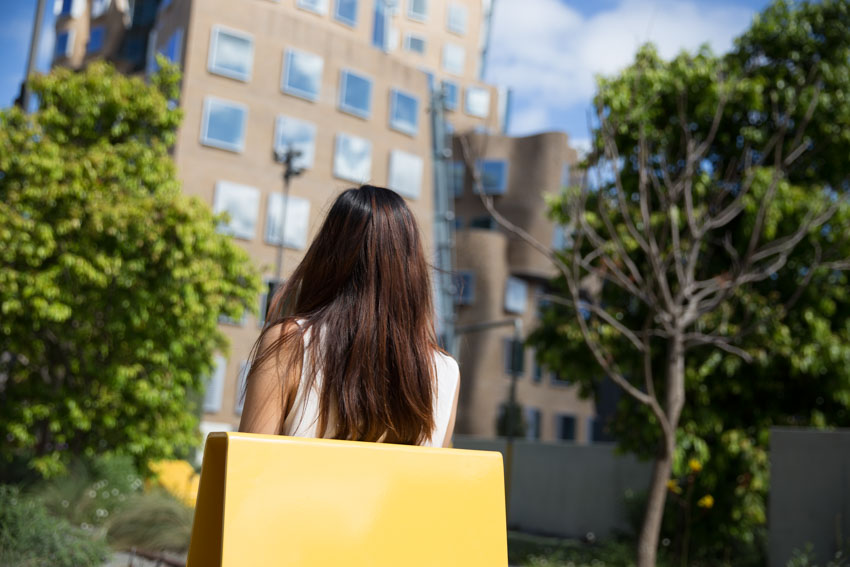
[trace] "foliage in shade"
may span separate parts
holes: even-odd
[[[0,111],[0,436],[8,449],[3,457],[22,459],[43,477],[62,472],[71,455],[91,456],[111,452],[130,454],[140,466],[152,459],[167,458],[198,444],[197,416],[203,376],[210,373],[214,351],[227,349],[226,339],[216,326],[219,314],[238,319],[259,293],[259,278],[246,252],[215,230],[217,221],[206,204],[182,194],[169,148],[174,142],[181,113],[171,101],[179,96],[179,73],[167,64],[147,84],[140,78],[126,78],[106,63],[94,63],[78,74],[62,68],[34,79],[31,85],[41,104],[37,112],[27,115],[16,108]]]
[[[728,226],[730,241],[718,238],[705,241],[699,270],[706,278],[733,268],[729,245],[742,256],[773,173],[769,159],[762,168],[749,168],[740,156],[765,145],[783,126],[809,123],[801,139],[790,136],[783,141],[783,156],[802,142],[806,149],[787,169],[768,208],[762,236],[763,242],[795,231],[813,210],[828,206],[850,188],[850,64],[850,4],[827,0],[815,3],[776,2],[763,12],[727,55],[719,58],[705,49],[664,62],[651,47],[640,50],[633,65],[614,78],[600,80],[596,102],[615,129],[613,136],[622,159],[622,179],[626,191],[636,196],[640,132],[652,149],[652,168],[675,167],[684,149],[683,126],[698,140],[707,139],[719,102],[726,100],[715,139],[694,178],[694,193],[705,203],[712,195],[736,190],[746,170],[756,175],[741,215]],[[694,488],[700,494],[712,494],[712,508],[700,507],[690,525],[691,557],[696,565],[757,565],[764,564],[769,428],[776,425],[850,426],[850,300],[846,267],[829,266],[825,262],[850,258],[850,210],[842,203],[828,225],[813,227],[788,257],[783,267],[764,280],[743,287],[695,323],[699,331],[727,338],[753,361],[706,344],[688,350],[685,379],[686,403],[679,426],[673,472],[677,478],[689,474],[688,461],[695,457],[704,465]],[[599,387],[599,366],[587,350],[573,308],[552,303],[531,340],[543,365],[578,382],[586,395]],[[642,405],[624,395],[609,426],[623,448],[651,458],[656,452],[661,435],[656,418]],[[615,285],[600,285],[599,303],[621,323],[640,330],[646,315],[634,298]],[[598,323],[596,336],[628,376],[641,376],[643,360],[628,341],[610,325]],[[652,209],[651,224],[686,224],[683,211]],[[552,198],[552,214],[559,223],[570,225],[565,196]],[[682,522],[667,516],[664,537],[681,541]],[[611,219],[633,254],[639,255],[622,218]],[[661,343],[654,343],[653,367],[663,369],[666,354]],[[636,197],[627,205],[634,218],[640,218]],[[588,220],[604,234],[604,219],[597,216]],[[603,176],[596,198],[612,189]],[[565,279],[559,278],[552,285],[566,293]],[[602,150],[602,133],[595,132],[596,150]],[[654,384],[663,397],[663,376]],[[730,175],[737,181],[726,185],[722,180]]]

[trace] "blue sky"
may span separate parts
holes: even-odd
[[[639,45],[647,41],[656,42],[663,57],[671,57],[682,49],[693,50],[706,42],[717,52],[724,52],[732,46],[733,39],[748,27],[754,14],[768,4],[768,0],[496,0],[486,80],[512,88],[510,134],[523,135],[549,130],[566,130],[573,145],[582,148],[588,146],[587,114],[594,89],[594,75],[614,73],[629,63]],[[0,82],[0,108],[10,105],[16,96],[24,73],[35,8],[35,0],[3,0],[0,4]],[[49,68],[53,45],[53,2],[49,0],[38,64],[41,71]]]

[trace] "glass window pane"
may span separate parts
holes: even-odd
[[[91,8],[91,18],[97,18],[104,14],[108,9],[110,4],[110,0],[93,0]]]
[[[103,49],[106,35],[106,28],[103,26],[92,27],[90,33],[87,48],[87,53],[96,53]]]
[[[398,90],[393,89],[391,97],[390,122],[391,128],[414,136],[418,130],[418,99],[411,95]]]
[[[405,34],[404,48],[408,51],[417,53],[424,54],[426,49],[426,41],[423,37],[413,34]]]
[[[291,49],[287,51],[284,66],[283,79],[281,88],[283,92],[311,100],[317,100],[320,94],[323,69],[323,58],[319,55]]]
[[[557,416],[557,435],[559,440],[571,441],[575,441],[575,430],[576,420],[574,416],[561,414]]]
[[[458,84],[452,81],[444,80],[442,83],[445,94],[445,106],[447,110],[457,110],[459,103],[459,89]]]
[[[232,151],[241,152],[244,148],[244,133],[247,114],[247,109],[244,105],[211,97],[205,99],[201,139],[202,144]]]
[[[540,429],[541,413],[539,409],[529,407],[524,409],[526,425],[526,439],[531,440],[537,440],[540,436]]]
[[[221,408],[223,387],[224,385],[227,362],[226,358],[220,355],[215,355],[214,360],[214,368],[210,377],[206,380],[203,405],[203,411],[213,413],[218,412]]]
[[[507,162],[503,160],[482,160],[478,162],[484,194],[500,195],[505,193],[507,188]]]
[[[249,240],[254,238],[259,209],[260,192],[257,188],[225,181],[220,181],[216,184],[213,208],[215,214],[227,213],[227,219],[221,222],[217,228],[218,232],[231,235],[235,237]]]
[[[356,26],[357,16],[357,0],[335,0],[335,7],[334,16],[336,20],[353,27]]]
[[[386,51],[389,47],[390,16],[386,0],[373,0],[374,4],[372,43],[373,46]]]
[[[528,285],[524,280],[514,277],[509,277],[506,282],[506,287],[504,303],[504,310],[509,313],[520,314],[524,313],[526,309],[528,290]]]
[[[208,66],[208,70],[213,73],[244,81],[249,81],[253,63],[253,40],[251,36],[241,32],[215,27],[212,33]]]
[[[161,51],[168,59],[171,63],[180,63],[182,52],[183,30],[178,28],[170,37],[165,47],[164,51]]]
[[[455,291],[455,303],[458,305],[471,305],[475,299],[475,273],[468,270],[460,270],[455,273],[453,278]]]
[[[328,0],[298,0],[298,7],[322,15],[326,15],[328,8]]]
[[[341,76],[340,109],[351,114],[364,118],[369,118],[371,111],[371,95],[372,81],[368,78],[354,73],[350,71],[342,71]]]
[[[336,137],[336,143],[334,159],[334,175],[339,178],[357,183],[366,183],[371,177],[371,144],[368,140],[347,134],[339,133]]]
[[[421,21],[427,19],[427,0],[408,0],[408,16],[413,19]]]
[[[463,73],[465,61],[465,51],[464,47],[454,44],[448,43],[443,46],[442,63],[443,69],[447,72],[458,75],[462,75]]]
[[[466,91],[465,110],[468,115],[484,118],[488,117],[490,106],[490,91],[484,88],[472,87],[468,87]]]
[[[71,55],[73,48],[73,35],[71,30],[68,30],[57,33],[54,50],[54,58],[67,57]]]
[[[266,228],[264,237],[266,244],[279,245],[282,239],[285,247],[301,250],[306,247],[309,224],[310,203],[307,199],[290,196],[286,199],[282,193],[271,193],[268,198],[268,206],[266,220]],[[281,219],[286,219],[282,224]]]
[[[314,166],[316,127],[313,123],[286,116],[277,116],[275,127],[275,143],[274,148],[276,152],[284,153],[291,149],[302,152],[300,156],[296,157],[293,161],[294,166],[301,169],[308,169]]]
[[[397,150],[393,150],[390,155],[389,176],[388,184],[389,188],[408,198],[416,199],[420,196],[424,166],[422,158],[416,155]]]
[[[467,10],[465,6],[458,4],[450,4],[448,11],[448,19],[447,26],[450,31],[462,35],[466,34],[467,28]]]

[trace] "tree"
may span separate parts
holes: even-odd
[[[554,217],[573,228],[573,248],[559,254],[535,242],[492,210],[491,215],[552,259],[562,274],[559,282],[568,297],[547,316],[544,326],[532,339],[549,368],[576,377],[588,394],[594,386],[589,364],[601,369],[629,395],[620,407],[639,408],[620,421],[638,427],[626,432],[627,446],[653,455],[654,466],[638,548],[638,565],[654,565],[667,490],[677,455],[680,470],[684,461],[679,446],[707,458],[706,427],[690,428],[701,417],[725,439],[727,448],[751,434],[745,413],[725,432],[718,400],[740,396],[737,407],[753,402],[749,392],[777,392],[777,383],[751,389],[753,366],[770,372],[774,351],[798,357],[796,367],[824,368],[812,359],[827,349],[831,360],[845,360],[843,320],[832,323],[820,315],[838,310],[845,293],[830,289],[819,308],[805,310],[799,302],[816,298],[820,290],[846,281],[850,244],[846,230],[850,215],[842,192],[849,181],[843,166],[850,147],[847,125],[848,50],[846,2],[792,5],[780,2],[765,11],[728,57],[718,58],[705,49],[664,63],[650,46],[640,50],[633,65],[619,75],[599,82],[594,148],[585,165],[594,182],[552,200]],[[849,395],[845,371],[835,380],[843,385],[831,404],[846,407]],[[810,349],[794,353],[793,329],[800,329]],[[688,400],[703,412],[686,413],[689,421],[680,427]],[[737,374],[737,384],[722,376]]]
[[[107,64],[95,63],[79,74],[62,68],[33,79],[32,87],[40,102],[38,111],[28,115],[16,107],[0,112],[0,408],[0,434],[9,449],[3,457],[21,459],[43,477],[60,473],[71,457],[113,452],[129,454],[143,467],[149,459],[167,457],[197,445],[197,417],[203,375],[210,373],[214,351],[228,347],[216,324],[220,314],[237,317],[254,302],[260,283],[246,253],[215,229],[217,220],[203,202],[182,195],[170,151],[182,113],[170,102],[179,96],[179,73],[172,67],[165,67],[146,84],[142,79],[124,77]]]

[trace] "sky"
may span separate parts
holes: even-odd
[[[509,133],[517,136],[552,130],[567,131],[571,146],[581,149],[589,147],[588,114],[597,74],[612,75],[630,63],[638,47],[648,41],[654,41],[663,57],[674,57],[681,49],[694,50],[706,42],[717,54],[729,50],[735,38],[750,25],[753,15],[768,4],[768,0],[494,0],[491,42],[487,59],[485,80],[512,88]],[[36,0],[0,0],[0,82],[0,108],[12,104],[24,75]],[[39,59],[39,70],[49,69],[53,46],[53,1],[48,0]]]

